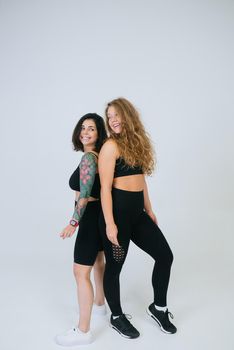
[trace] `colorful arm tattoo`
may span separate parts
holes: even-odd
[[[86,208],[88,201],[89,196],[90,198],[91,191],[94,183],[97,166],[97,161],[95,155],[90,152],[85,154],[82,158],[79,166],[80,170],[80,194],[73,215],[72,219],[77,220],[75,221],[80,222]]]

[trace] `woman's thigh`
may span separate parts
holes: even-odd
[[[172,253],[168,243],[165,237],[160,229],[153,221],[146,212],[143,211],[139,217],[136,221],[133,228],[133,233],[131,239],[137,246],[154,258],[161,256],[172,256]]]
[[[104,217],[102,213],[100,216],[100,220],[99,220],[101,235],[102,233],[103,244],[106,260],[107,265],[112,264],[119,264],[119,263],[123,264],[127,255],[130,240],[131,232],[131,226],[127,217],[124,213],[115,210],[113,211],[114,221],[118,229],[117,238],[120,246],[113,245],[107,237],[106,232],[106,227]]]
[[[75,244],[74,251],[74,262],[78,264],[85,265],[93,266],[95,262],[98,252],[102,250],[102,244],[101,235],[99,229],[98,221],[100,212],[100,207],[98,203],[94,202],[89,202],[86,208],[86,210],[81,220],[78,231]]]

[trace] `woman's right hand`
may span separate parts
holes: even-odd
[[[111,242],[111,243],[115,245],[120,246],[118,241],[117,238],[118,231],[117,227],[114,222],[113,224],[110,224],[106,225],[106,233],[108,238]]]
[[[65,227],[63,231],[60,233],[60,237],[64,239],[67,238],[71,237],[74,233],[76,231],[76,227],[75,227],[70,224],[69,225]]]

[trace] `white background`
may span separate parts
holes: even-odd
[[[72,271],[72,259],[74,239],[63,241],[59,239],[59,233],[66,224],[72,213],[74,196],[68,185],[69,176],[78,164],[80,155],[72,151],[71,136],[78,119],[87,112],[96,112],[103,115],[106,102],[121,95],[130,100],[138,109],[155,145],[158,162],[156,174],[148,181],[151,200],[161,227],[171,246],[175,257],[168,297],[168,306],[175,316],[178,333],[173,336],[164,336],[145,314],[145,307],[152,301],[151,278],[152,260],[132,244],[122,275],[122,296],[124,311],[133,315],[133,323],[141,331],[141,337],[134,341],[126,341],[109,328],[106,320],[93,321],[92,328],[96,338],[93,349],[107,347],[128,349],[157,348],[185,350],[196,349],[233,349],[234,343],[231,317],[233,313],[233,209],[234,147],[233,143],[234,49],[234,2],[225,0],[160,0],[77,1],[65,0],[0,0],[0,65],[1,103],[0,107],[1,193],[1,256],[0,341],[1,349],[56,349],[53,339],[54,335],[72,326],[76,321],[76,294]]]

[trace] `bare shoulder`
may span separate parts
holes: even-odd
[[[84,154],[81,159],[81,161],[83,161],[87,160],[92,162],[94,161],[95,163],[97,159],[97,155],[95,154],[93,153],[95,152],[88,152],[84,153]]]
[[[116,143],[113,139],[109,138],[103,145],[101,149],[100,154],[101,155],[106,154],[104,155],[109,155],[109,154],[113,156],[118,157],[119,153],[118,148]]]

